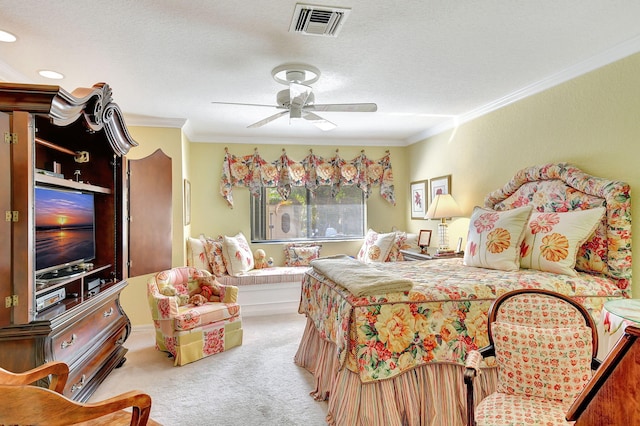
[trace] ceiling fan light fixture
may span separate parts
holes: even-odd
[[[288,85],[292,82],[308,85],[315,83],[320,77],[320,71],[316,67],[305,64],[284,64],[277,67],[272,70],[272,76],[276,82],[286,85]]]

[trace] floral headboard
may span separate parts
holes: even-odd
[[[567,163],[559,163],[531,167],[521,170],[502,188],[487,195],[485,199],[485,206],[497,210],[505,210],[532,204],[535,210],[542,212],[563,212],[575,210],[583,210],[602,206],[606,208],[606,214],[592,237],[583,244],[577,256],[576,269],[586,272],[605,275],[617,281],[618,287],[629,292],[632,275],[631,232],[630,188],[627,183],[592,176]]]

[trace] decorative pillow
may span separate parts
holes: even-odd
[[[186,252],[187,260],[187,266],[193,267],[197,269],[206,270],[212,272],[210,267],[205,250],[204,243],[201,239],[191,238],[190,236],[187,240]]]
[[[384,262],[404,261],[404,259],[400,250],[406,249],[407,233],[400,231],[396,231],[395,234],[394,242],[392,245],[388,255]]]
[[[371,229],[369,229],[365,237],[365,240],[357,256],[357,260],[367,263],[378,262],[384,262],[388,256],[392,246],[394,243],[396,234],[393,232],[385,234],[379,234]]]
[[[525,231],[525,236],[521,249],[521,263],[522,267],[572,276],[576,276],[575,266],[577,253],[582,244],[591,236],[599,224],[605,211],[605,207],[567,212],[533,212]]]
[[[509,210],[499,211],[475,207],[470,220],[464,259],[464,265],[508,271],[517,271],[520,267],[520,247],[524,234],[524,229],[532,210],[531,206],[527,206]]]
[[[320,250],[322,246],[317,244],[305,244],[291,243],[284,246],[285,262],[285,266],[308,266],[312,260],[320,258]]]
[[[254,258],[248,243],[244,235],[240,232],[235,237],[224,236],[222,250],[224,262],[229,275],[238,276],[250,270],[254,269]]]
[[[209,267],[209,271],[213,273],[214,275],[219,276],[225,275],[227,271],[223,255],[223,240],[222,235],[215,239],[201,235],[200,238],[204,247],[205,252]]]
[[[573,401],[591,377],[592,337],[591,328],[584,326],[577,326],[566,328],[538,328],[499,322],[494,322],[491,326],[498,368],[498,380],[497,391],[508,394],[532,396],[563,401]]]

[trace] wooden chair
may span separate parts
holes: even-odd
[[[89,424],[94,425],[129,425],[133,426],[158,425],[157,423],[149,419],[151,404],[150,396],[138,391],[130,391],[97,403],[80,403],[72,400],[61,394],[66,384],[69,372],[68,366],[62,362],[50,362],[23,373],[13,373],[0,368],[0,391],[3,401],[0,405],[0,424],[61,425]],[[37,381],[45,380],[51,375],[48,388],[31,385]]]
[[[467,409],[468,425],[475,426],[518,424],[540,424],[569,425],[565,418],[569,406],[591,378],[593,370],[597,369],[600,363],[596,358],[598,346],[597,333],[593,319],[583,306],[566,296],[546,290],[524,289],[510,292],[498,297],[491,306],[488,316],[489,345],[477,351],[471,351],[467,358],[465,376],[467,391]],[[473,382],[480,370],[480,360],[495,355],[498,372],[497,390],[482,400],[476,407],[474,403]]]

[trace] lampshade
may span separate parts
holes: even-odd
[[[461,215],[461,210],[460,208],[454,199],[450,194],[437,194],[429,207],[429,208],[424,219],[443,219],[451,217],[456,217]]]
[[[453,197],[449,194],[437,194],[433,200],[426,214],[425,219],[441,219],[441,223],[438,224],[438,228],[439,244],[437,253],[449,253],[454,251],[449,248],[448,226],[446,222],[446,218],[453,217],[461,215],[461,210]]]

